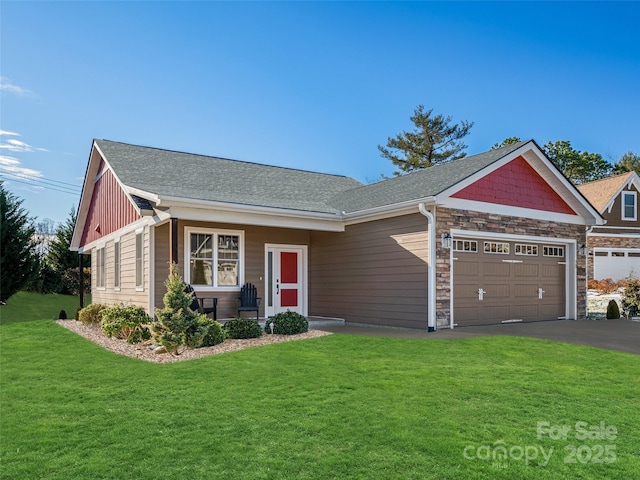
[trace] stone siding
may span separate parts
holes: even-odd
[[[568,239],[575,239],[578,246],[586,244],[586,231],[585,226],[556,222],[536,220],[528,218],[507,216],[473,211],[442,208],[438,207],[436,211],[437,250],[436,269],[436,315],[438,328],[448,327],[450,323],[451,271],[450,253],[448,249],[442,249],[441,235],[454,229],[515,235],[533,236]],[[584,256],[577,255],[577,319],[586,319],[586,260]]]

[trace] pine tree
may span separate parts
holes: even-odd
[[[36,249],[36,242],[34,238],[35,229],[32,220],[28,218],[27,213],[21,206],[23,202],[5,190],[3,182],[0,182],[0,301],[5,302],[15,293],[27,285],[34,277],[37,272],[39,261]]]
[[[424,112],[424,105],[418,105],[414,111],[414,115],[410,118],[415,126],[414,132],[403,132],[394,138],[389,136],[386,147],[378,145],[381,156],[390,160],[398,167],[400,171],[395,171],[393,175],[399,175],[416,170],[427,168],[433,165],[465,157],[465,150],[467,146],[461,141],[469,132],[474,122],[463,121],[459,124],[451,125],[452,116],[432,115],[433,109]]]

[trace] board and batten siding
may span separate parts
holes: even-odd
[[[309,253],[309,315],[315,316],[344,318],[347,322],[426,329],[428,316],[428,230],[426,218],[418,213],[404,216],[347,226],[344,233],[312,232]]]
[[[120,236],[121,261],[120,266],[121,273],[119,291],[114,287],[115,251],[113,238],[105,242],[105,266],[106,274],[105,289],[96,288],[97,260],[96,247],[91,251],[92,277],[92,303],[103,303],[109,305],[120,303],[139,305],[148,310],[150,267],[150,251],[149,228],[144,226],[143,257],[143,290],[136,290],[135,254],[136,250],[136,232],[132,230]]]
[[[264,276],[265,272],[265,244],[309,245],[309,232],[305,230],[288,229],[219,223],[200,222],[183,220],[178,220],[178,270],[181,276],[185,279],[185,227],[219,230],[240,231],[244,232],[244,267],[244,282],[254,284],[258,291],[258,296],[262,298],[259,315],[263,318],[266,297]],[[168,223],[156,228],[155,237],[155,308],[163,308],[163,297],[166,292],[165,282],[169,273],[170,253],[170,227]],[[202,298],[218,297],[218,308],[217,313],[218,319],[228,319],[237,317],[237,307],[236,300],[239,296],[240,286],[235,291],[227,292],[204,291],[197,294]]]

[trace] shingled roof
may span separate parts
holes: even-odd
[[[609,203],[619,192],[634,174],[634,172],[629,172],[622,174],[583,184],[577,187],[578,189],[601,214],[605,210]]]
[[[266,165],[254,163],[132,145],[105,140],[94,140],[97,146],[123,185],[157,196],[220,202],[235,204],[327,213],[339,213],[339,209],[330,205],[329,201],[339,193],[363,185],[356,180],[348,177]]]
[[[377,207],[415,201],[438,194],[516,150],[528,142],[521,142],[368,185],[364,185],[349,177],[307,171],[133,145],[105,140],[94,140],[97,146],[121,182],[128,187],[157,196],[198,200],[326,213],[356,212]]]
[[[486,152],[441,164],[400,176],[387,179],[380,182],[345,191],[335,196],[330,202],[346,213],[355,212],[377,207],[402,203],[437,195],[516,150],[528,142],[524,141]]]

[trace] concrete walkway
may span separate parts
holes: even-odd
[[[565,320],[542,322],[505,324],[474,327],[459,327],[452,329],[443,329],[430,333],[424,330],[401,328],[368,326],[351,324],[337,325],[324,324],[310,325],[312,328],[339,333],[396,338],[453,339],[493,335],[525,336],[584,345],[636,354],[640,355],[640,322],[623,319],[618,320],[583,320],[579,321]]]

